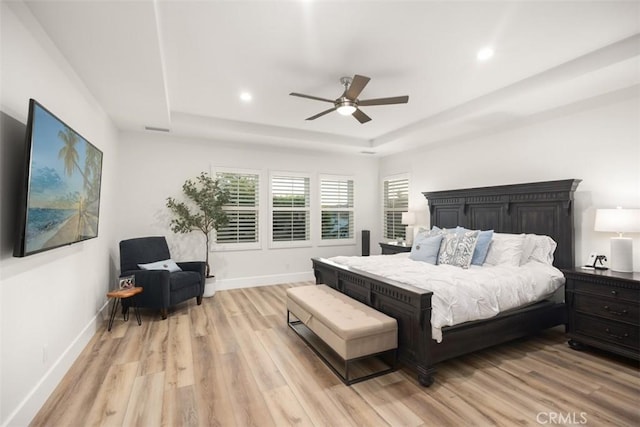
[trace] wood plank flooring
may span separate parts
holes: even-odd
[[[133,316],[127,323],[117,316],[111,333],[106,330],[107,321],[87,346],[32,422],[34,426],[318,426],[425,426],[577,424],[627,426],[640,425],[640,377],[637,363],[596,351],[577,352],[568,348],[562,328],[555,328],[538,335],[440,364],[434,385],[429,388],[420,387],[413,373],[405,369],[348,387],[341,382],[286,324],[285,292],[288,287],[310,283],[297,283],[219,292],[197,307],[194,299],[173,309],[165,322],[155,311],[142,310],[142,326],[138,326]]]

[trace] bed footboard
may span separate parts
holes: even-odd
[[[424,386],[432,385],[435,372],[434,364],[429,359],[431,340],[431,302],[432,292],[401,283],[385,279],[384,281],[378,276],[344,266],[322,258],[313,258],[312,260],[316,282],[325,284],[371,307],[396,319],[398,323],[398,359],[404,364],[417,371],[419,382]]]

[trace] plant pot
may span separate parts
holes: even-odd
[[[211,276],[213,277],[207,277],[205,281],[205,287],[203,296],[206,297],[213,297],[216,291],[216,286],[215,288],[216,280],[215,276]]]

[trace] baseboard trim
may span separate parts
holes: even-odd
[[[0,426],[5,427],[15,425],[29,425],[38,412],[69,370],[77,358],[102,325],[103,319],[103,311],[109,305],[107,301],[58,358],[40,380]],[[313,271],[263,276],[246,277],[234,279],[216,279],[216,290],[225,290],[245,288],[315,280]]]
[[[102,313],[108,304],[108,300],[99,310],[96,314],[56,360],[40,380],[25,397],[11,414],[3,422],[2,427],[17,425],[29,425],[38,412],[69,370],[80,354],[95,335],[99,327],[103,325]]]
[[[216,290],[227,290],[280,284],[304,281],[311,281],[316,280],[312,271],[302,272],[263,276],[246,277],[234,279],[216,279]]]

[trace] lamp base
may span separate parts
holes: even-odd
[[[408,245],[412,245],[413,243],[414,231],[414,227],[412,226],[407,226],[406,228],[406,232],[405,243]]]
[[[615,237],[611,239],[611,255],[610,270],[618,272],[632,272],[633,270],[632,239],[627,237]]]

